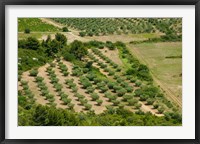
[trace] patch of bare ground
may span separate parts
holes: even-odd
[[[123,64],[120,58],[119,57],[119,53],[118,49],[112,50],[107,49],[109,48],[105,48],[103,49],[99,49],[102,53],[103,54],[109,58],[114,62],[120,66],[124,65]]]
[[[84,42],[88,42],[89,40],[83,37],[81,37],[77,35],[72,32],[65,32],[67,33],[63,33],[67,38],[68,42],[70,43],[74,41],[74,40],[78,40]]]
[[[99,36],[95,36],[89,37],[91,36],[85,36],[86,39],[91,40],[95,40],[104,42],[109,41],[113,42],[122,41],[125,43],[127,43],[131,41],[140,41],[145,40],[148,38],[136,37],[135,37],[130,34],[122,34],[120,35],[115,34],[111,35]]]
[[[44,34],[46,35],[42,35],[41,39],[38,40],[47,40],[48,36],[49,35]],[[49,34],[52,39],[55,39],[55,34]]]

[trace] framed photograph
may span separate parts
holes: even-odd
[[[200,4],[199,0],[160,1],[156,0],[112,1],[93,1],[89,0],[79,1],[62,0],[58,1],[46,0],[37,1],[31,0],[1,0],[0,35],[1,72],[0,127],[0,143],[7,143],[91,143],[118,143],[127,144],[162,143],[173,144],[178,143],[199,144],[199,83],[199,34]]]

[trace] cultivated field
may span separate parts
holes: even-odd
[[[19,125],[70,125],[74,126],[83,125],[101,125],[105,126],[118,125],[181,125],[182,121],[181,111],[182,105],[182,49],[181,45],[182,33],[182,20],[177,18],[169,19],[155,18],[18,18],[18,101]]]

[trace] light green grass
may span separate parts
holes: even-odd
[[[43,21],[38,18],[18,18],[18,31],[21,32],[25,32],[23,31],[27,28],[30,29],[31,32],[35,31],[38,32],[52,32],[59,31],[59,28],[56,27],[52,25],[42,22]]]
[[[27,34],[26,34],[22,32],[18,32],[18,38],[19,40],[26,39],[29,37],[34,37],[38,39],[40,42],[42,40],[49,35],[54,35],[57,33],[53,32],[34,32]]]
[[[182,55],[182,46],[181,42],[163,42],[161,43],[145,43],[133,45],[129,45],[129,50],[142,62],[148,65],[154,77],[155,77],[168,87],[176,96],[181,96],[182,94],[181,90],[182,82],[182,77],[178,75],[182,74],[182,58],[164,58],[167,56],[178,56]]]
[[[22,32],[20,33],[18,33],[18,38],[19,40],[28,38],[29,37],[34,37],[38,39],[41,39],[44,34],[45,33],[32,33],[26,34]]]
[[[160,36],[160,34],[158,33],[144,33],[140,34],[130,34],[131,37],[136,38],[159,38]]]

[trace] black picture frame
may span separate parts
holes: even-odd
[[[74,144],[78,143],[87,144],[127,144],[131,144],[135,143],[140,144],[144,144],[148,143],[155,144],[161,143],[164,144],[200,144],[200,132],[199,134],[200,126],[199,124],[200,120],[200,98],[199,100],[200,89],[198,88],[200,80],[198,75],[200,71],[199,68],[200,68],[199,64],[200,58],[200,6],[200,0],[122,0],[124,1],[116,0],[114,1],[108,0],[68,0],[14,0],[0,0],[0,8],[1,12],[0,21],[0,56],[1,60],[0,67],[0,84],[1,82],[0,91],[1,92],[0,99],[0,143],[11,144],[34,143],[41,144],[46,143],[51,144],[55,143],[56,144],[61,143]],[[97,139],[84,140],[78,139],[65,139],[67,140],[61,139],[57,140],[57,139],[51,140],[53,139],[41,139],[43,140],[35,139],[24,140],[22,139],[5,139],[5,96],[6,98],[5,91],[6,87],[5,86],[6,81],[5,80],[5,22],[5,7],[8,5],[195,5],[195,139],[122,139],[118,140],[112,139]]]

